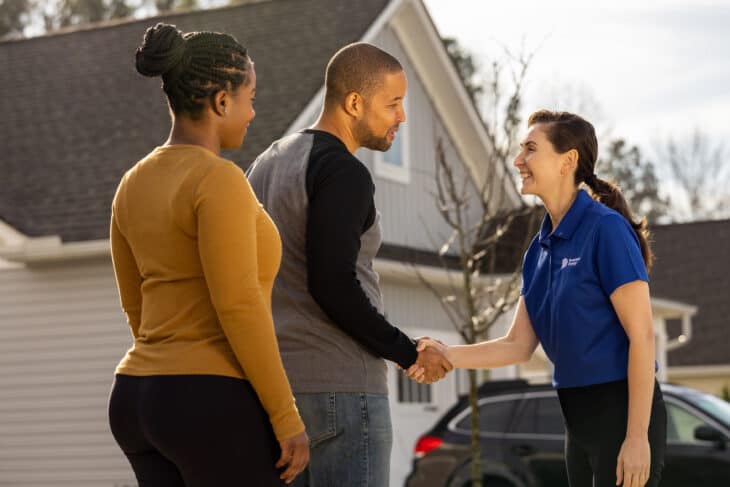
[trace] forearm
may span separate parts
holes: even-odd
[[[467,345],[463,345],[449,346],[446,353],[447,359],[452,363],[455,368],[469,369],[492,368],[496,368],[515,364],[527,361],[533,353],[526,344],[511,339],[506,336],[500,338],[475,344]]]
[[[655,376],[654,371],[655,354],[653,336],[648,333],[643,337],[630,340],[629,350],[628,369],[629,403],[628,408],[628,420],[626,437],[647,437],[651,407],[653,397]]]
[[[115,220],[113,214],[110,232],[111,253],[113,266],[117,283],[121,306],[125,314],[134,339],[138,337],[141,320],[141,313],[142,303],[141,290],[142,278],[138,269],[134,256],[126,239],[121,232]]]
[[[378,356],[396,363],[404,368],[410,367],[416,360],[417,356],[416,347],[412,340],[399,329],[389,323],[385,317],[371,304],[358,282],[354,279],[350,282],[332,286],[333,281],[326,278],[321,280],[320,284],[313,284],[316,280],[310,280],[310,291],[313,297],[333,323],[368,350]]]
[[[256,392],[273,426],[277,439],[282,440],[300,433],[304,428],[296,409],[291,388],[282,363],[272,321],[259,290],[254,289],[242,291],[249,294],[252,299],[248,305],[232,307],[218,310],[219,320],[229,342],[247,378]]]

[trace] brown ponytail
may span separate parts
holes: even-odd
[[[611,182],[603,180],[595,176],[594,171],[597,158],[597,140],[594,128],[589,122],[577,115],[566,112],[556,112],[545,110],[540,110],[531,114],[528,120],[528,126],[544,122],[546,136],[558,153],[564,153],[574,148],[578,153],[578,166],[575,173],[575,184],[585,183],[589,188],[595,199],[621,214],[630,223],[638,238],[647,271],[651,268],[654,257],[649,242],[649,235],[646,219],[642,218],[639,222],[635,222],[632,211],[617,185]]]

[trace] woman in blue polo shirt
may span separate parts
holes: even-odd
[[[525,255],[523,265],[523,285],[512,325],[505,337],[472,345],[447,346],[435,341],[423,342],[419,348],[427,346],[441,347],[455,368],[492,368],[523,362],[530,358],[539,342],[554,365],[553,384],[557,389],[566,424],[566,464],[571,487],[624,485],[632,487],[657,486],[662,470],[666,438],[666,411],[655,375],[655,351],[647,271],[653,262],[644,221],[635,224],[628,205],[616,186],[594,176],[597,142],[593,126],[578,115],[541,110],[531,115],[528,121],[529,130],[514,164],[521,174],[522,193],[538,195],[548,211],[542,226]],[[422,370],[415,366],[407,371],[411,377],[418,379]],[[590,189],[590,194],[579,186],[582,182]]]

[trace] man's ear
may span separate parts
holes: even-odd
[[[226,116],[228,107],[230,100],[228,94],[225,90],[220,90],[214,94],[211,98],[211,108],[213,112],[217,115],[222,117]]]
[[[347,94],[344,100],[344,104],[343,108],[347,114],[356,119],[361,119],[363,115],[364,111],[364,100],[358,92],[353,91]]]

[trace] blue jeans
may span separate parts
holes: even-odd
[[[305,424],[311,447],[309,466],[298,476],[293,485],[297,487],[387,487],[389,483],[392,430],[388,398],[386,394],[344,393],[300,393],[295,395],[300,414]]]

